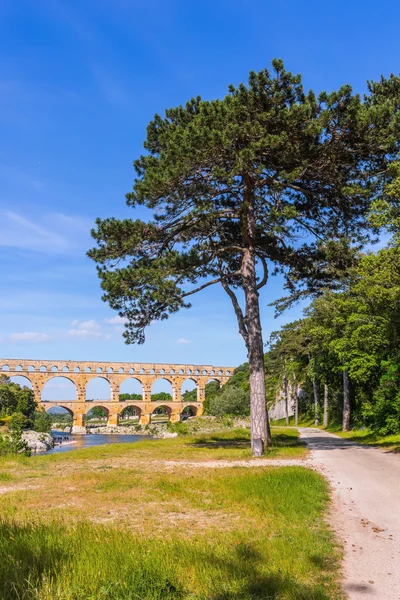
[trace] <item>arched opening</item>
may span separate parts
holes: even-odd
[[[85,423],[86,427],[106,427],[107,425],[109,412],[108,409],[102,406],[95,406],[89,410],[86,414],[85,419]]]
[[[181,414],[181,419],[184,420],[185,420],[191,417],[195,417],[197,414],[197,410],[198,410],[196,406],[193,406],[189,405],[184,408]]]
[[[3,365],[1,370],[4,371],[10,371],[10,369],[9,365]]]
[[[73,413],[71,410],[61,406],[54,406],[46,411],[51,419],[51,426],[52,430],[59,431],[69,431],[72,426],[73,422]]]
[[[160,423],[165,422],[170,420],[171,413],[171,409],[167,406],[163,405],[159,405],[154,409],[152,414],[151,417],[151,422],[154,423]]]
[[[41,401],[75,401],[77,396],[75,384],[68,378],[61,376],[55,376],[48,380],[44,385],[42,389],[41,396]]]
[[[172,386],[171,382],[163,378],[156,380],[153,384],[151,390],[151,400],[154,401],[161,402],[168,401],[172,401],[173,397],[173,393]]]
[[[140,418],[141,410],[138,406],[131,405],[124,408],[121,412],[119,418],[119,425],[128,425],[137,424]]]
[[[28,377],[16,375],[18,376],[12,376],[10,377],[10,381],[19,385],[22,387],[28,387],[30,390],[33,387],[31,382]]]
[[[197,387],[196,382],[192,379],[188,378],[182,383],[181,390],[181,400],[184,402],[197,402]]]
[[[124,380],[121,385],[119,391],[119,401],[126,401],[133,400],[142,401],[143,399],[143,388],[142,384],[138,379],[130,377]]]
[[[111,387],[109,381],[102,377],[95,377],[89,381],[86,387],[86,401],[110,401],[111,397]]]

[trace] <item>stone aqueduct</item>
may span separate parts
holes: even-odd
[[[234,367],[199,365],[137,363],[115,362],[40,361],[35,360],[0,359],[0,373],[9,377],[22,376],[28,379],[31,383],[38,406],[46,410],[55,406],[67,409],[73,416],[73,431],[84,431],[85,417],[89,410],[98,405],[108,410],[108,425],[117,425],[120,413],[128,406],[134,406],[138,412],[140,424],[145,425],[151,421],[151,416],[156,408],[161,406],[165,407],[172,422],[179,421],[183,410],[189,406],[198,417],[202,414],[206,383],[212,380],[218,381],[222,387],[233,374]],[[73,382],[76,388],[76,400],[66,401],[42,401],[42,390],[47,381],[56,377],[63,377]],[[91,380],[96,378],[102,378],[109,382],[111,393],[110,400],[86,401],[86,387]],[[119,401],[120,385],[127,379],[136,379],[142,385],[143,393],[142,401],[133,400]],[[168,380],[172,387],[172,401],[162,401],[156,402],[151,400],[151,389],[154,382],[160,379]],[[197,388],[197,402],[183,402],[181,395],[182,383],[188,379],[193,381]]]

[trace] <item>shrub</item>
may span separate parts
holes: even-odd
[[[8,423],[8,429],[12,432],[17,431],[21,431],[28,428],[32,425],[32,421],[26,417],[22,412],[16,412],[12,414],[10,419]]]
[[[10,436],[0,436],[0,456],[4,456],[14,454],[22,454],[26,456],[31,456],[31,451],[27,443],[22,439],[21,434],[21,430],[15,429]]]
[[[44,410],[35,412],[34,425],[34,430],[38,432],[48,433],[51,430],[52,420],[51,418]]]
[[[189,433],[188,423],[181,422],[171,423],[170,420],[167,424],[167,430],[173,433],[177,433],[183,435],[185,435]]]
[[[250,414],[250,404],[249,393],[240,388],[231,386],[226,386],[220,395],[216,396],[210,400],[208,410],[209,414],[220,417],[227,416],[234,416],[245,417]]]

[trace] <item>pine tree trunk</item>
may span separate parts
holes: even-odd
[[[349,382],[348,372],[345,368],[343,371],[343,427],[342,425],[343,431],[350,431],[350,417],[351,413],[350,408]]]
[[[243,285],[245,293],[247,334],[247,344],[250,373],[250,401],[251,423],[251,440],[253,456],[261,456],[271,442],[266,401],[266,391],[264,357],[262,331],[259,306],[259,295],[257,289],[255,255],[249,250],[244,253],[242,266],[243,280]]]
[[[288,380],[286,374],[284,376],[284,397],[285,415],[285,419],[286,425],[289,425],[289,416],[288,405],[289,401],[288,394],[289,393],[288,386]]]
[[[294,389],[295,409],[295,424],[296,428],[298,426],[299,414],[298,393],[297,382],[296,374],[293,375],[294,385]]]
[[[242,282],[245,298],[245,325],[247,330],[246,337],[250,375],[250,406],[251,428],[251,443],[253,456],[262,456],[265,450],[271,443],[271,438],[266,400],[266,393],[264,352],[259,302],[259,294],[257,286],[256,257],[254,242],[257,232],[257,227],[254,212],[254,206],[253,185],[249,176],[245,175],[243,179],[245,186],[243,209],[241,220],[241,226],[245,247],[243,253],[241,269]]]
[[[328,414],[329,403],[328,392],[328,386],[325,382],[324,387],[324,410],[323,423],[324,427],[328,427],[328,423],[329,419]]]
[[[318,411],[319,407],[318,394],[317,385],[315,380],[313,380],[313,389],[314,399],[315,419],[315,425],[318,426],[319,424],[319,418]]]

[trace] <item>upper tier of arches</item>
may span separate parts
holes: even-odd
[[[110,363],[93,363],[85,362],[79,363],[72,361],[22,361],[7,359],[0,359],[0,372],[16,372],[20,371],[27,372],[60,373],[106,374],[149,375],[183,376],[188,377],[192,376],[197,377],[205,376],[230,377],[233,373],[234,367],[216,367],[207,365],[203,366],[189,365],[144,364]]]

